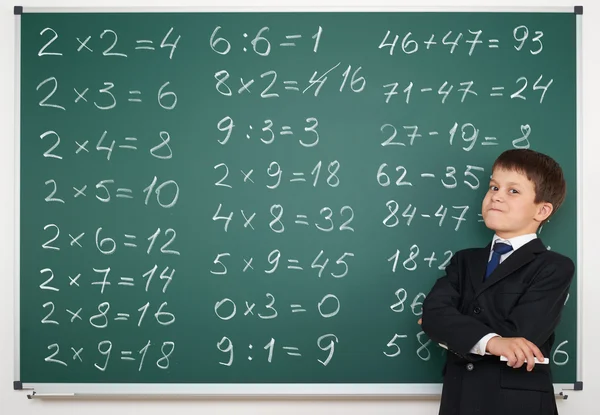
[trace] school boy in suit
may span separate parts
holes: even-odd
[[[449,351],[443,371],[443,387],[439,415],[557,415],[550,364],[535,364],[535,358],[541,361],[550,354],[555,338],[554,331],[559,322],[574,273],[574,263],[567,257],[547,249],[535,232],[557,211],[566,196],[566,186],[560,166],[548,156],[528,149],[514,149],[502,153],[494,163],[488,191],[482,202],[482,215],[486,226],[495,232],[492,241],[485,247],[457,251],[444,271],[446,275],[438,279],[423,303],[422,330],[433,340],[447,347]],[[506,357],[508,362],[500,361],[500,356]]]

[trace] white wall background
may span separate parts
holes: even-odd
[[[326,400],[306,399],[297,400],[269,399],[153,399],[131,400],[123,399],[69,400],[63,399],[41,400],[27,400],[25,393],[12,390],[14,345],[13,283],[14,275],[14,139],[14,5],[37,6],[212,6],[218,3],[229,6],[320,5],[321,0],[278,0],[249,2],[229,0],[145,0],[105,0],[101,1],[75,0],[34,0],[22,1],[0,0],[0,178],[0,273],[2,277],[0,289],[0,411],[5,414],[39,414],[52,415],[121,414],[137,412],[146,415],[162,414],[166,412],[181,414],[290,414],[378,414],[407,414],[414,415],[437,414],[438,401],[401,399],[369,400],[347,399]],[[597,99],[600,94],[600,2],[596,0],[579,1],[574,3],[549,0],[522,0],[508,4],[502,1],[478,0],[457,2],[452,0],[422,0],[406,1],[378,0],[377,6],[511,6],[584,6],[583,33],[583,160],[584,168],[583,187],[584,259],[582,267],[584,277],[583,308],[583,370],[584,392],[571,392],[568,400],[559,402],[560,415],[600,414],[600,315],[596,310],[597,294],[600,290],[600,280],[594,250],[600,231],[597,208],[600,203],[597,180],[600,176],[600,134],[600,103]],[[327,6],[373,6],[375,2],[363,0],[328,0]]]

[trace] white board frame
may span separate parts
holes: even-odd
[[[103,395],[118,396],[151,396],[250,397],[348,397],[367,398],[371,397],[418,398],[440,398],[442,384],[378,384],[374,383],[362,384],[218,384],[199,383],[195,384],[119,383],[23,383],[15,380],[15,389],[29,391],[27,398],[93,396]],[[261,7],[254,6],[232,7],[211,6],[193,7],[23,7],[22,13],[136,13],[197,12],[210,13],[245,12],[249,13],[276,12],[441,12],[449,13],[463,12],[570,13],[574,13],[574,7],[420,7],[299,7],[283,6]],[[576,371],[577,383],[582,383],[583,351],[582,325],[583,261],[583,229],[582,225],[583,203],[583,157],[582,38],[582,15],[577,13],[576,17],[577,147],[577,276],[577,356]],[[15,173],[14,203],[15,213],[14,234],[14,379],[20,379],[20,134],[21,14],[15,14],[15,118],[14,123]],[[576,384],[554,384],[555,395],[564,399],[568,397],[566,391],[579,390]]]

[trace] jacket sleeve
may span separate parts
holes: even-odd
[[[505,320],[497,323],[494,327],[502,337],[523,337],[540,347],[549,339],[559,323],[564,306],[574,274],[575,267],[572,261],[565,256],[563,259],[547,266],[542,270],[519,300]]]
[[[463,314],[459,311],[461,296],[458,257],[459,253],[457,251],[446,268],[446,275],[438,279],[425,299],[423,304],[422,329],[432,340],[445,346],[454,353],[462,357],[466,356],[477,343],[486,335],[494,331],[484,323],[471,316]]]

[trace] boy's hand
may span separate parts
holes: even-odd
[[[422,323],[422,318],[419,318],[418,323],[420,326]]]
[[[515,368],[520,368],[527,359],[527,370],[530,371],[534,368],[536,358],[540,361],[544,360],[543,354],[535,344],[522,337],[516,338],[511,338],[493,337],[488,343],[486,348],[489,353],[498,356],[505,356],[508,360],[508,366]]]

